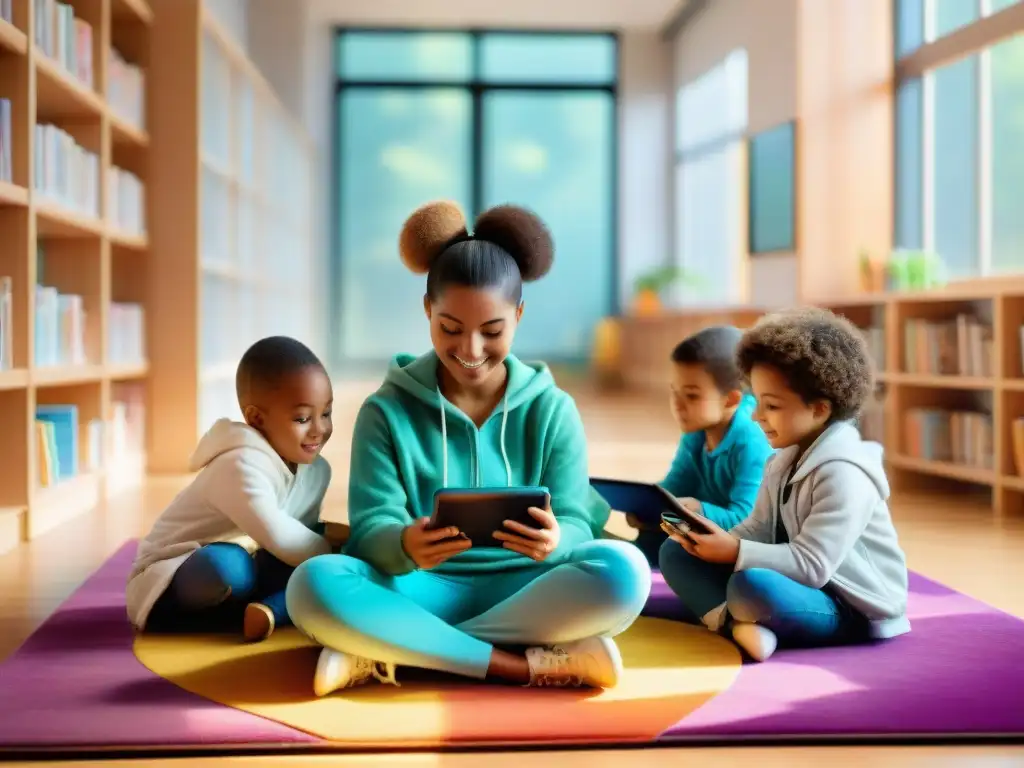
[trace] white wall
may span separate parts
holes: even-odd
[[[548,0],[528,0],[514,4],[457,0],[442,2],[366,0],[341,4],[333,0],[249,0],[249,53],[286,105],[303,120],[319,152],[317,218],[318,249],[324,254],[322,318],[327,321],[327,267],[330,245],[333,75],[332,68],[333,27],[338,23],[455,26],[529,26],[530,20],[543,19],[543,27],[614,27],[631,25],[622,35],[621,60],[619,178],[620,301],[627,305],[635,276],[651,266],[663,263],[669,257],[670,207],[670,128],[672,96],[671,46],[662,41],[656,28],[675,4],[670,0],[635,0],[627,5],[616,0],[576,0],[553,3]]]
[[[674,74],[676,87],[692,81],[721,61],[734,49],[746,48],[749,64],[748,87],[748,128],[753,134],[797,117],[797,36],[798,0],[711,0],[686,26],[674,42]],[[796,304],[798,292],[797,257],[792,252],[757,256],[749,260],[747,272],[749,304],[768,308]]]

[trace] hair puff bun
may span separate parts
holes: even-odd
[[[509,253],[516,262],[523,281],[534,281],[546,275],[552,266],[554,258],[554,246],[551,234],[544,222],[533,212],[515,205],[500,205],[491,208],[480,215],[474,225],[475,238],[493,243]]]
[[[399,241],[399,252],[403,264],[414,273],[421,274],[427,273],[432,263],[452,240],[467,233],[465,215],[456,203],[449,201],[435,201],[423,205],[414,211],[406,220],[401,231]]]

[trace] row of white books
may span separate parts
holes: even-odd
[[[94,85],[93,50],[93,30],[91,25],[80,17],[76,17],[73,5],[55,0],[34,0],[35,43],[48,56],[56,61],[73,77],[91,89]]]
[[[132,173],[117,167],[111,167],[108,173],[108,220],[122,232],[140,236],[146,234],[144,187],[140,179]]]
[[[86,314],[82,297],[74,294],[63,294],[51,286],[37,285],[36,292],[34,353],[36,365],[41,367],[85,365],[87,361],[85,342]]]
[[[145,362],[145,341],[144,308],[137,304],[115,302],[110,305],[108,313],[108,358],[111,363],[119,365],[133,365]]]
[[[107,86],[107,102],[115,113],[134,127],[141,129],[145,129],[145,75],[143,69],[125,60],[117,50],[112,48],[108,56]]]
[[[11,182],[13,178],[11,102],[6,98],[0,98],[0,182]]]
[[[35,125],[34,166],[34,177],[37,181],[36,188],[39,193],[55,203],[86,216],[99,217],[99,156],[78,144],[72,136],[56,125],[48,124]]]

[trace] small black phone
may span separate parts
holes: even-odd
[[[433,529],[452,526],[458,529],[462,535],[470,539],[473,547],[501,547],[503,543],[492,535],[499,530],[515,533],[504,524],[505,520],[512,520],[529,527],[540,528],[540,522],[528,511],[532,507],[546,509],[550,504],[550,493],[546,487],[522,487],[468,488],[447,488],[436,491],[434,495],[434,508],[429,527]]]
[[[685,536],[692,532],[699,534],[708,534],[712,531],[706,524],[703,517],[678,504],[676,510],[662,512],[662,524],[669,527],[679,534]]]

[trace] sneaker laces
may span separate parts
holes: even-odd
[[[530,685],[538,687],[577,687],[583,684],[582,676],[573,669],[572,656],[558,645],[539,651],[534,657],[538,669],[534,670],[531,663],[531,678]]]
[[[393,663],[377,662],[371,662],[371,673],[374,678],[382,683],[394,685],[400,688],[400,684],[396,678],[396,665]]]

